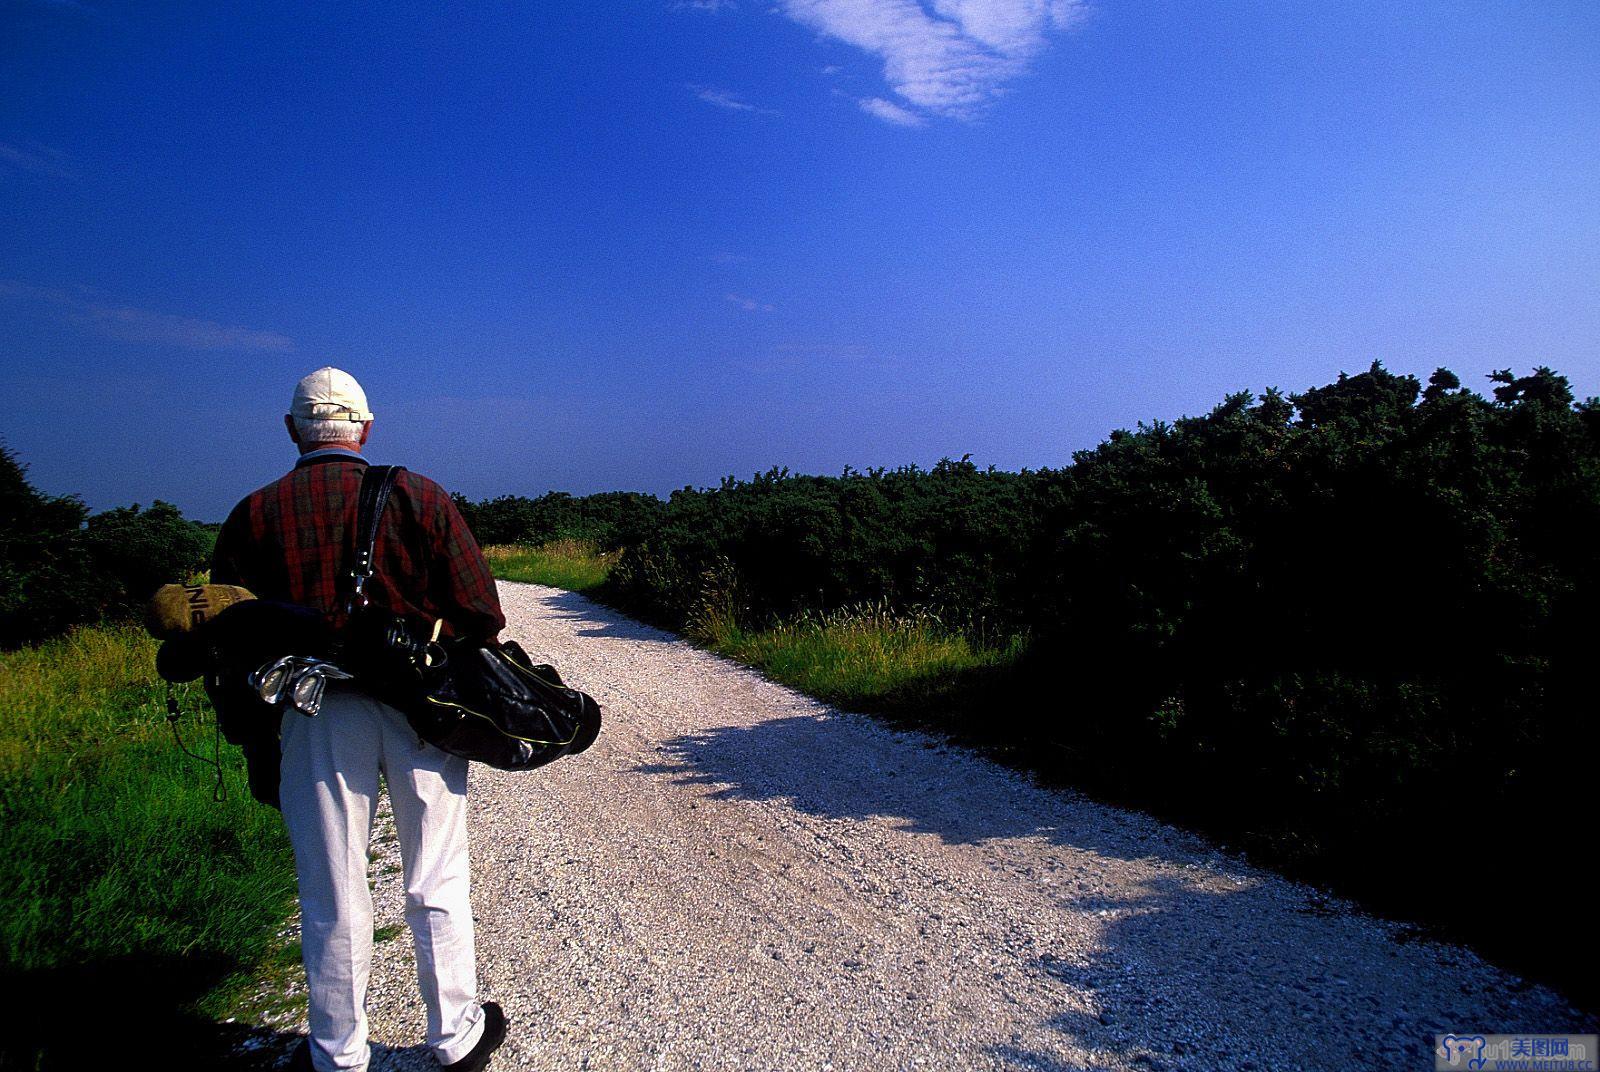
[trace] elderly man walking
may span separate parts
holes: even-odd
[[[505,1037],[506,1020],[498,1004],[478,1003],[465,812],[468,762],[420,741],[401,713],[350,685],[332,683],[316,718],[289,709],[282,715],[279,801],[295,855],[302,924],[302,949],[309,987],[309,1037],[293,1057],[294,1069],[363,1070],[370,1057],[365,1001],[373,940],[372,907],[368,883],[368,846],[381,775],[387,785],[403,860],[405,916],[414,940],[419,984],[426,1008],[428,1043],[445,1070],[472,1072],[484,1068]],[[291,472],[242,500],[219,532],[212,568],[213,582],[243,585],[258,596],[311,606],[341,625],[355,535],[358,494],[368,463],[361,453],[373,426],[365,394],[352,375],[327,366],[303,378],[295,388],[286,426],[301,455]],[[391,611],[442,620],[452,633],[493,640],[505,623],[484,555],[449,497],[436,483],[409,471],[401,473],[377,535],[376,574],[365,591],[373,602]]]

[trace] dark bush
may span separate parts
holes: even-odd
[[[1455,375],[1440,369],[1426,387],[1378,367],[1293,398],[1234,396],[1206,416],[1121,434],[1074,459],[1070,493],[1046,510],[1041,528],[1052,535],[1037,561],[1036,636],[1023,694],[1035,712],[1031,737],[1063,744],[1075,758],[1074,778],[1211,828],[1230,840],[1404,911],[1464,926],[1496,952],[1586,986],[1536,951],[1567,943],[1580,911],[1576,884],[1493,870],[1496,850],[1524,860],[1562,860],[1588,836],[1585,762],[1596,753],[1592,665],[1600,560],[1600,448],[1593,401],[1576,406],[1566,380],[1543,367],[1525,378],[1496,372],[1491,400],[1461,389]],[[1476,846],[1487,865],[1479,881],[1441,882],[1427,856],[1446,843]]]
[[[1594,583],[1600,564],[1600,452],[1584,407],[1575,407],[1566,381],[1543,368],[1520,380],[1501,373],[1493,401],[1456,389],[1454,376],[1441,370],[1419,401],[1419,383],[1377,367],[1290,400],[1236,396],[1206,416],[1121,435],[1074,460],[1072,494],[1047,513],[1044,527],[1058,534],[1039,560],[1036,657],[1085,684],[1070,700],[1040,709],[1041,732],[1079,724],[1085,709],[1096,712],[1092,734],[1115,736],[1120,747],[1166,756],[1234,791],[1211,794],[1210,807],[1238,809],[1228,825],[1245,824],[1265,837],[1335,811],[1342,832],[1359,822],[1378,829],[1431,794],[1471,786],[1499,802],[1589,729],[1589,719],[1550,700],[1577,680],[1575,660],[1592,631]]]
[[[26,469],[10,450],[0,445],[0,647],[10,648],[40,640],[99,616],[99,596],[78,536],[88,510],[76,497],[52,497],[41,494],[26,481]]]
[[[590,540],[606,551],[635,541],[654,526],[664,506],[654,495],[628,492],[610,492],[578,497],[565,492],[552,491],[535,499],[509,495],[475,504],[459,495],[452,496],[480,544],[538,544],[560,539]]]
[[[204,568],[215,536],[205,527],[184,519],[175,506],[158,501],[147,511],[135,505],[92,516],[78,498],[45,496],[27,483],[26,470],[11,451],[0,446],[0,647],[8,648],[45,639],[76,625],[136,611],[160,584],[182,580]]]
[[[146,511],[138,505],[113,509],[90,517],[80,540],[97,576],[104,585],[104,607],[107,614],[139,610],[161,584],[184,581],[188,576],[206,569],[216,537],[208,528],[185,519],[175,506],[157,499]]]
[[[988,627],[1021,626],[1025,597],[1025,552],[1033,538],[1038,496],[1047,483],[1044,474],[1002,472],[946,459],[927,472],[917,467],[847,471],[840,477],[797,476],[778,468],[745,482],[729,477],[716,489],[674,491],[656,528],[627,547],[607,586],[609,598],[646,616],[679,626],[703,597],[706,583],[723,583],[730,564],[758,619],[869,601],[939,607],[951,620]]]

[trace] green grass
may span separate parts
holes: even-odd
[[[1012,665],[1024,647],[1020,637],[997,647],[981,647],[928,612],[899,614],[884,607],[864,606],[843,609],[824,615],[809,615],[763,628],[744,627],[732,613],[702,613],[690,626],[690,636],[714,651],[755,667],[775,680],[831,703],[859,710],[905,713],[922,719],[947,715],[960,707],[973,685]]]
[[[974,644],[963,631],[949,627],[929,611],[899,613],[882,606],[857,606],[821,615],[808,615],[760,628],[744,624],[733,593],[714,586],[706,594],[686,630],[692,639],[713,651],[755,667],[775,680],[832,703],[858,710],[906,716],[920,722],[956,723],[995,676],[1013,665],[1025,646],[1023,638],[1009,638],[998,645]],[[621,552],[601,552],[593,542],[566,539],[535,546],[497,545],[484,548],[495,578],[531,582],[575,591],[596,590],[604,583]]]
[[[602,553],[593,542],[563,538],[536,546],[510,545],[489,546],[484,549],[495,577],[512,581],[529,582],[576,591],[595,588],[605,581],[617,557],[617,552]]]
[[[83,1015],[105,1030],[126,1023],[134,1034],[200,1052],[217,1043],[215,1021],[228,1014],[255,969],[275,957],[278,931],[294,903],[292,855],[278,814],[249,798],[240,753],[222,743],[227,801],[212,800],[213,772],[178,751],[165,722],[165,687],[154,672],[155,641],[131,626],[85,628],[35,648],[0,654],[0,886],[6,893],[5,911],[0,913],[0,984],[25,996],[13,1022],[30,1025],[33,1032],[9,1033],[0,1045],[0,1066],[52,1067],[51,1044],[80,1045],[84,1041],[59,1033],[61,1015]],[[186,744],[209,756],[213,741],[211,712],[198,685],[179,687]]]

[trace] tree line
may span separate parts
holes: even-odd
[[[0,650],[42,641],[76,626],[136,614],[160,584],[182,580],[208,568],[215,528],[186,519],[174,505],[158,500],[146,509],[136,504],[92,514],[78,496],[47,496],[28,482],[26,467],[10,449],[0,444]]]

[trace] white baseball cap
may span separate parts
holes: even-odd
[[[348,372],[329,366],[320,368],[301,379],[295,389],[291,404],[290,415],[300,418],[348,420],[355,423],[373,420],[373,414],[367,410],[367,398],[360,384]]]

